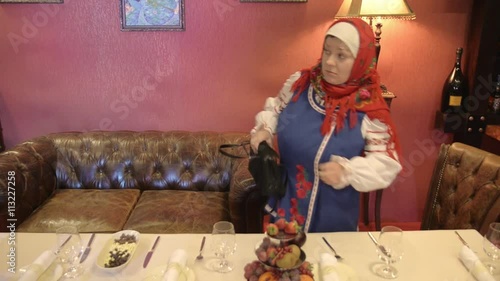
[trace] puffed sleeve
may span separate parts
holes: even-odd
[[[277,122],[279,114],[280,114],[289,102],[293,94],[291,89],[293,84],[301,75],[300,70],[289,77],[284,84],[277,97],[271,97],[267,98],[264,106],[263,110],[258,113],[255,118],[256,123],[255,127],[251,131],[251,135],[261,129],[264,129],[268,131],[273,135],[276,133]]]
[[[354,189],[361,192],[367,192],[379,189],[387,188],[395,179],[402,167],[394,150],[395,144],[389,141],[390,137],[388,130],[388,126],[377,119],[371,120],[366,115],[363,120],[361,128],[363,136],[365,140],[364,156],[358,156],[348,159],[336,155],[332,155],[330,161],[335,161],[344,167],[344,174],[341,178],[341,183],[333,188],[340,189],[352,184]],[[395,158],[390,157],[389,155],[395,155]]]

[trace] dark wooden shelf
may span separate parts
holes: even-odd
[[[491,113],[487,113],[486,115],[487,123],[490,125],[500,125],[500,115],[498,114]]]
[[[483,134],[488,124],[492,124],[490,118],[485,114],[458,113],[451,112],[449,113],[444,113],[436,110],[435,124],[435,128],[443,130],[446,133],[455,133],[472,134],[476,133]]]

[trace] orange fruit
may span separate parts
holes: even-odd
[[[301,274],[300,277],[300,281],[314,281],[314,279],[310,276],[305,274]],[[258,280],[260,281],[260,279]]]
[[[260,275],[258,281],[276,281],[278,280],[276,276],[271,272],[267,271],[269,272],[264,272],[264,273]]]

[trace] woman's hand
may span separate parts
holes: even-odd
[[[260,129],[251,136],[250,143],[251,147],[255,154],[256,152],[257,154],[259,144],[263,141],[265,141],[270,145],[268,146],[273,147],[272,145],[272,141],[273,137],[270,132],[264,129]]]
[[[339,189],[344,188],[339,186],[342,182],[344,176],[345,170],[345,168],[341,165],[339,163],[330,161],[325,163],[319,164],[319,176],[322,181],[336,189]]]

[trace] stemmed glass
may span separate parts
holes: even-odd
[[[491,263],[486,264],[492,276],[496,268],[494,262],[500,258],[500,223],[490,223],[488,230],[484,237],[483,242],[483,249],[488,256],[489,256],[492,261]]]
[[[83,251],[83,247],[82,245],[81,238],[76,227],[74,226],[64,226],[56,230],[57,242],[57,249],[55,253],[59,261],[64,269],[64,276],[68,278],[74,278],[79,276],[83,271],[83,270],[79,263],[79,259]]]
[[[233,254],[236,248],[235,236],[235,232],[234,227],[232,223],[227,221],[219,221],[213,225],[212,238],[212,248],[215,254],[215,256],[219,258],[216,264],[214,264],[213,269],[219,272],[224,273],[232,271],[233,268],[231,263],[227,260],[227,256]]]
[[[393,226],[384,226],[381,231],[378,241],[380,245],[377,249],[378,254],[380,259],[385,262],[385,265],[377,268],[376,273],[380,276],[387,279],[394,279],[398,277],[398,272],[396,268],[392,264],[402,259],[403,255],[403,232],[400,228]]]

